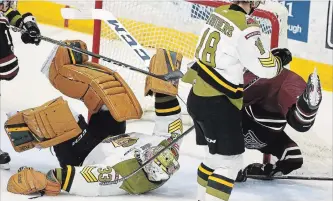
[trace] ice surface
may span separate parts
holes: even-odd
[[[48,81],[40,71],[43,63],[53,47],[53,45],[43,41],[39,46],[30,45],[26,45],[21,42],[18,34],[13,35],[15,47],[15,52],[19,59],[20,67],[20,74],[11,82],[1,82],[1,125],[3,125],[6,119],[6,113],[40,105],[49,100],[62,95],[51,87]],[[332,182],[308,181],[261,181],[249,180],[247,183],[237,184],[230,200],[235,201],[303,201],[307,200],[316,201],[328,201],[332,200]],[[158,201],[174,200],[185,201],[190,200],[195,201],[196,185],[196,172],[203,155],[201,148],[195,146],[195,141],[194,134],[190,133],[185,139],[181,149],[181,169],[166,185],[159,189],[146,195],[134,196],[119,196],[110,198],[106,197],[93,198],[93,200],[107,201],[108,200],[118,201],[122,200],[135,201],[147,200]],[[321,174],[317,176],[332,175],[332,93],[324,93],[323,105],[320,109],[315,126],[307,134],[300,134],[293,131],[289,128],[287,129],[292,137],[300,144],[301,148],[306,148],[310,145],[311,149],[310,153],[309,160],[305,157],[305,167],[302,171],[302,174]],[[56,159],[48,149],[42,150],[35,149],[22,153],[16,153],[11,146],[2,126],[1,127],[1,149],[10,153],[12,159],[10,171],[1,170],[1,184],[0,201],[7,201],[11,200],[20,201],[26,201],[29,196],[17,195],[10,194],[6,190],[7,182],[10,176],[21,166],[30,166],[42,171],[47,171],[58,166]],[[52,27],[48,26],[41,26],[41,30],[44,35],[58,40],[71,39],[80,39],[87,42],[88,47],[91,47],[91,36]],[[130,122],[128,128],[128,132],[135,131],[147,133],[151,132],[153,128],[153,124],[147,121],[139,122]],[[64,193],[59,196],[38,198],[44,201],[64,200],[69,201],[88,200],[92,198],[73,196]],[[74,109],[87,117],[87,111],[82,103],[65,97]],[[262,160],[262,155],[256,152],[247,151],[246,154],[246,163]],[[312,156],[313,153],[318,155]]]

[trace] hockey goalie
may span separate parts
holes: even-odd
[[[82,100],[92,114],[87,124],[84,117],[74,112],[62,97],[57,98],[37,107],[11,114],[5,124],[5,129],[16,151],[21,152],[36,147],[53,147],[61,167],[50,170],[46,174],[24,166],[8,180],[7,191],[17,194],[30,194],[39,193],[47,195],[58,195],[62,190],[74,195],[89,196],[103,196],[145,193],[160,187],[179,169],[178,154],[180,142],[176,143],[160,155],[155,155],[183,132],[182,122],[180,116],[181,110],[176,96],[179,86],[148,77],[146,81],[146,94],[154,94],[155,100],[156,119],[153,135],[137,133],[126,133],[126,121],[130,119],[139,119],[142,114],[141,108],[134,94],[119,74],[101,65],[87,61],[88,57],[64,48],[58,47],[49,69],[48,76],[52,85],[62,93],[70,97]],[[150,70],[154,73],[162,73],[161,68],[169,68],[171,64],[178,68],[183,56],[179,54],[159,49],[151,61]],[[154,160],[131,177],[127,177],[153,156]],[[66,41],[80,48],[86,49],[86,44],[81,41]],[[177,59],[169,60],[168,54]]]

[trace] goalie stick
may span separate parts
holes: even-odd
[[[79,53],[102,59],[107,62],[112,63],[119,66],[130,69],[131,70],[137,72],[160,79],[166,81],[173,81],[178,80],[183,77],[183,73],[180,71],[173,71],[163,75],[157,75],[148,71],[138,68],[133,66],[107,57],[102,55],[96,54],[87,50],[82,49],[72,45],[66,43],[62,41],[58,41],[51,38],[40,35],[39,38],[44,41],[55,44],[60,46],[65,47]],[[25,32],[25,30],[17,28],[18,27],[11,27],[13,31],[20,32]]]

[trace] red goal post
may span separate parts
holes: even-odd
[[[268,24],[269,30],[265,35],[269,35],[270,42],[269,46],[271,49],[279,46],[280,32],[280,23],[278,17],[274,13],[267,10],[257,9],[252,15],[259,18],[264,19],[270,22],[266,24]],[[94,22],[93,45],[92,49],[94,53],[99,53],[104,54],[103,52],[101,53],[101,36],[103,35],[102,30],[102,24],[100,20],[95,20]],[[231,3],[223,1],[200,1],[188,0],[185,2],[191,3],[194,5],[199,5],[207,7],[215,8],[222,5],[226,5]],[[101,0],[97,0],[95,3],[95,9],[104,9],[109,10],[113,12],[111,8],[109,8],[111,2],[106,3]],[[266,163],[270,161],[270,155],[264,155],[264,162]],[[94,62],[98,63],[99,62],[97,58],[92,58]],[[138,0],[138,4],[140,4],[140,0]],[[149,46],[150,48],[153,47],[154,49],[154,46]],[[105,3],[106,7],[103,7]],[[126,25],[123,26],[127,28]],[[121,17],[123,16],[118,16]]]

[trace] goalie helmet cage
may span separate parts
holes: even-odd
[[[279,46],[280,30],[280,25],[279,20],[276,15],[269,11],[260,9],[256,9],[256,11],[252,14],[259,20],[263,33],[269,36],[269,40],[264,41],[267,48],[275,48]],[[208,12],[210,8],[215,8],[219,6],[230,4],[230,3],[223,1],[199,1],[187,0],[188,6],[190,6],[193,11],[194,12],[190,15],[195,18],[201,17],[204,22],[209,16]],[[106,52],[101,51],[101,46],[103,46],[102,38],[104,34],[103,35],[102,22],[99,20],[94,20],[93,45],[92,49],[94,53],[98,53],[105,54]],[[105,0],[104,2],[101,0],[97,0],[95,3],[95,9],[104,9],[109,10],[108,6],[112,1]],[[271,159],[270,155],[264,154],[263,159],[264,163],[268,163]],[[98,58],[92,58],[93,62],[99,63]],[[143,91],[137,91],[133,90],[136,95],[139,93],[143,93]],[[159,48],[163,48],[167,49],[167,47],[159,46]],[[124,26],[128,29],[125,23]],[[143,107],[144,112],[146,108]],[[153,46],[147,46],[150,47],[155,47]],[[140,104],[141,102],[139,98]]]

